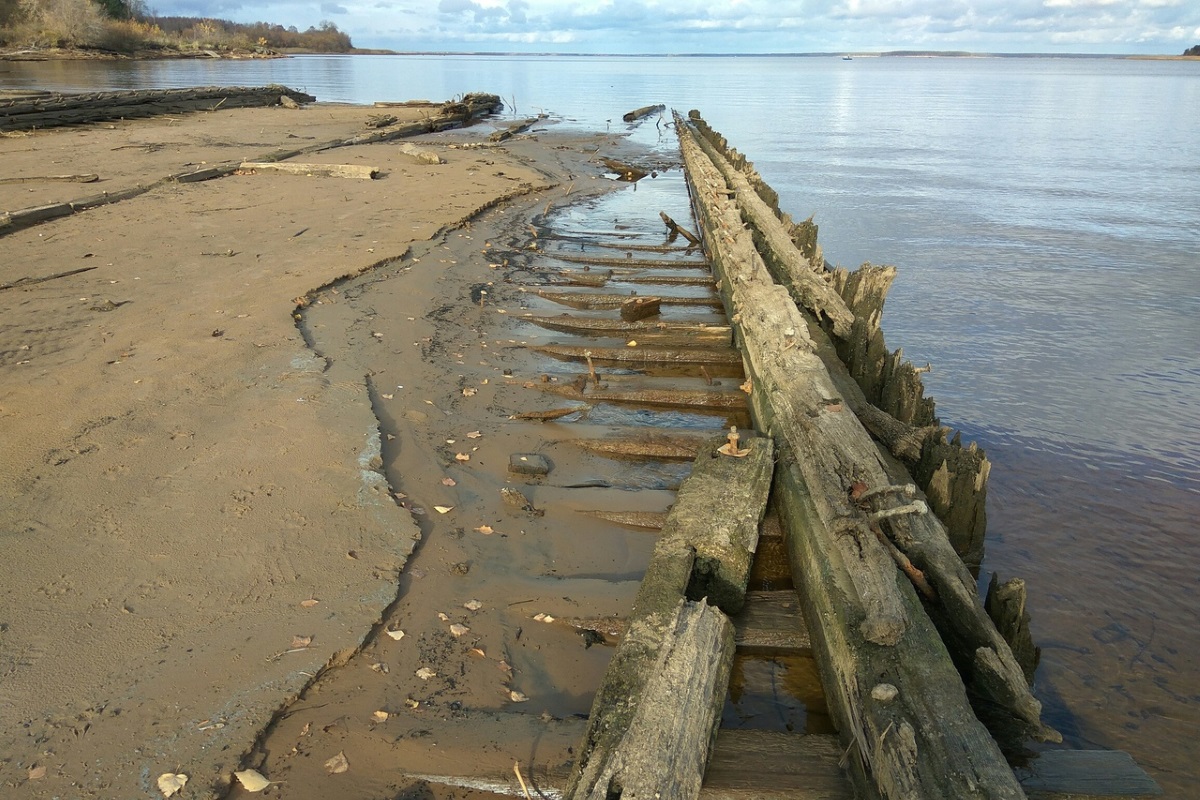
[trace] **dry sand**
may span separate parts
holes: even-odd
[[[525,211],[600,189],[590,154],[615,137],[561,137],[551,145],[525,139],[506,148],[451,148],[485,138],[485,129],[429,138],[445,165],[419,164],[392,143],[334,149],[304,161],[374,165],[384,172],[376,181],[247,174],[166,188],[0,237],[0,285],[85,267],[95,269],[68,277],[0,290],[0,792],[5,797],[155,797],[160,773],[187,773],[186,798],[221,795],[268,723],[323,669],[347,662],[405,589],[400,573],[423,532],[394,496],[383,469],[380,426],[363,372],[325,357],[306,343],[293,318],[298,300],[342,277],[373,270],[393,276],[410,247],[444,247],[442,265],[464,252],[487,253],[460,224],[500,198],[519,197]],[[16,209],[144,183],[193,166],[259,157],[275,149],[341,138],[362,130],[369,108],[317,106],[298,111],[255,108],[0,137],[3,177],[97,173],[98,184],[30,183],[0,185],[0,209]],[[438,260],[408,266],[396,302],[412,301],[412,314],[391,313],[385,325],[358,316],[346,321],[364,343],[401,350],[427,337],[423,304],[438,293]],[[424,465],[445,457],[422,445],[425,454],[390,452],[391,471],[429,472]],[[415,406],[386,422],[396,431],[423,412]],[[322,304],[338,303],[337,290],[324,289]],[[592,675],[607,656],[588,656]]]

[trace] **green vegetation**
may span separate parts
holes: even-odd
[[[1189,56],[1200,57],[1200,45],[1196,45],[1184,51],[1183,56]]]
[[[283,50],[318,52],[348,52],[354,49],[349,36],[328,21],[304,31],[266,23],[241,24],[224,20],[186,17],[154,17],[142,0],[0,0],[0,46],[32,48],[70,48],[128,54],[151,51],[183,53],[201,51],[248,51],[267,53]]]

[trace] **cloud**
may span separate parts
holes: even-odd
[[[345,15],[350,13],[346,7],[333,3],[321,3],[321,10],[323,14],[341,15]]]

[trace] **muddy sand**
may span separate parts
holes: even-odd
[[[488,125],[419,138],[446,163],[420,163],[394,143],[343,147],[303,157],[304,162],[369,165],[382,171],[376,181],[252,173],[175,185],[0,237],[0,791],[4,797],[157,797],[161,774],[187,774],[183,797],[250,796],[231,782],[233,771],[253,766],[274,782],[264,794],[279,797],[466,797],[411,777],[475,764],[494,773],[563,763],[611,651],[564,624],[546,624],[533,617],[615,616],[627,608],[654,537],[578,513],[598,507],[663,512],[687,466],[652,467],[630,479],[621,465],[588,457],[565,441],[630,423],[618,414],[574,427],[509,419],[517,412],[571,405],[538,390],[584,369],[530,353],[523,345],[555,338],[518,320],[525,313],[562,313],[524,284],[547,214],[570,224],[576,209],[612,189],[597,156],[639,157],[619,134],[565,134],[547,122],[501,146],[486,145]],[[315,105],[301,110],[243,109],[0,137],[1,178],[96,173],[99,183],[0,182],[0,210],[14,210],[148,183],[169,174],[349,136],[362,130],[371,108]],[[662,240],[658,209],[690,221],[677,169],[642,183],[636,222]],[[508,472],[510,456],[530,451],[549,457],[551,475],[524,477]],[[498,489],[518,485],[538,512],[504,503]],[[678,421],[716,431],[730,420],[721,414]],[[685,312],[719,322],[710,309]],[[349,769],[326,766],[342,753]]]

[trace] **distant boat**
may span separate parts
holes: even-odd
[[[841,60],[848,61],[854,60],[853,59],[851,55],[850,55],[844,55]]]

